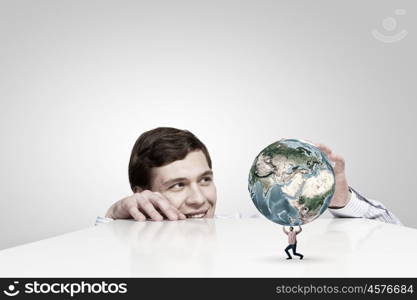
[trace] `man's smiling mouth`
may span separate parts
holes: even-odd
[[[203,218],[206,214],[208,210],[201,212],[195,212],[186,214],[184,215],[188,218]]]

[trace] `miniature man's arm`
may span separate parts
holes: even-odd
[[[297,231],[297,235],[298,234],[302,232],[302,228],[303,227],[299,226],[299,231]]]
[[[288,235],[288,233],[285,228],[285,226],[283,226],[283,232]]]

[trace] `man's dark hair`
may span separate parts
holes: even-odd
[[[134,145],[131,153],[128,170],[130,186],[133,192],[135,187],[139,187],[143,189],[151,189],[150,183],[151,179],[151,168],[164,166],[175,161],[184,159],[188,153],[197,150],[201,150],[204,154],[207,160],[208,166],[212,169],[212,164],[210,156],[206,147],[195,135],[188,131],[167,127],[159,127],[143,133],[139,136]]]

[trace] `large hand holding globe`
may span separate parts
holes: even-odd
[[[282,139],[263,149],[255,159],[249,172],[248,189],[253,202],[257,209],[269,220],[278,224],[290,226],[307,224],[321,215],[327,208],[336,192],[336,182],[339,187],[334,206],[342,207],[346,202],[347,185],[344,174],[343,161],[332,153],[326,146],[322,145],[322,149],[326,149],[327,153],[311,142],[294,139]],[[337,168],[337,176],[327,152],[336,160],[334,163]],[[346,188],[345,193],[342,188]]]
[[[330,148],[323,144],[318,143],[314,143],[320,150],[324,152],[327,156],[334,164],[333,168],[335,176],[335,192],[331,201],[328,208],[341,208],[345,206],[349,202],[351,195],[349,191],[348,185],[345,173],[345,161],[343,157],[339,155],[334,154]]]

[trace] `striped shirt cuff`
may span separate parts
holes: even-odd
[[[349,202],[343,208],[339,208],[333,209],[329,208],[329,210],[334,216],[339,217],[347,217],[360,218],[364,217],[367,212],[369,208],[369,204],[364,201],[361,201],[356,193],[356,192],[351,189],[351,198]]]
[[[382,203],[375,200],[368,199],[361,195],[361,194],[351,187],[348,187],[352,194],[351,199],[344,208],[336,209],[328,209],[332,214],[337,217],[364,218],[395,224],[402,225],[401,221],[390,211],[385,207]]]
[[[98,216],[96,219],[94,226],[95,224],[95,226],[106,223],[113,221],[113,219],[111,218],[104,217]]]

